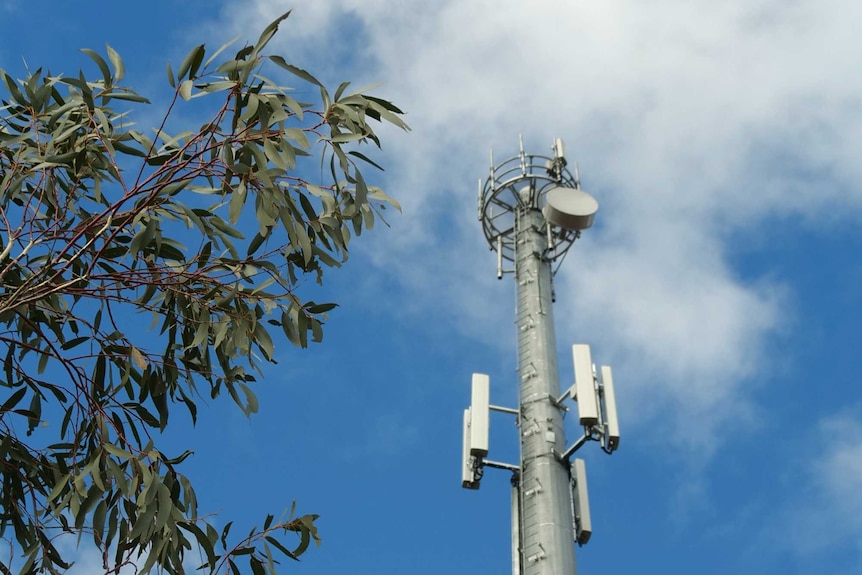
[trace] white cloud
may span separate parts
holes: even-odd
[[[813,471],[814,481],[829,503],[829,507],[838,517],[838,522],[846,524],[856,533],[857,543],[862,545],[862,425],[857,417],[837,416],[824,420],[821,424],[821,440],[825,448],[825,455],[814,459],[815,463]]]
[[[742,286],[716,257],[715,246],[693,244],[678,240],[687,233],[680,230],[664,230],[644,235],[633,247],[601,246],[599,239],[582,248],[584,252],[562,283],[564,292],[577,295],[558,307],[558,318],[576,318],[576,327],[561,330],[572,339],[591,341],[597,350],[596,361],[610,362],[617,368],[625,419],[639,423],[661,415],[661,421],[672,424],[673,443],[697,449],[710,448],[718,426],[731,419],[747,425],[751,419],[750,406],[742,398],[742,385],[762,368],[761,339],[778,324],[777,311],[781,293],[771,287]]]
[[[789,469],[792,478],[790,494],[777,508],[762,515],[766,519],[763,531],[755,539],[780,548],[785,548],[800,556],[808,556],[821,551],[840,548],[849,544],[862,551],[862,426],[859,409],[837,413],[821,419],[813,432],[798,448],[801,457],[790,462]]]
[[[78,545],[76,536],[71,534],[62,535],[55,541],[55,545],[65,561],[73,562],[72,567],[66,571],[66,575],[91,575],[109,572],[116,575],[130,575],[137,573],[140,566],[146,562],[148,555],[144,554],[140,557],[131,557],[120,568],[118,574],[113,570],[105,569],[102,555],[99,549],[92,545],[92,540],[87,534],[82,537],[83,544]],[[192,549],[184,552],[183,567],[187,573],[194,573],[205,560],[205,555],[194,540],[192,540]],[[109,566],[113,565],[115,550],[111,549],[109,556]]]
[[[484,251],[475,216],[475,181],[487,171],[487,148],[493,147],[504,157],[514,152],[518,133],[523,131],[528,148],[545,151],[554,135],[567,138],[570,159],[579,160],[584,184],[600,201],[599,226],[590,232],[563,267],[557,287],[559,340],[597,341],[605,348],[605,360],[623,367],[623,406],[653,400],[651,415],[666,411],[681,445],[714,447],[718,425],[751,409],[742,387],[764,368],[763,345],[791,314],[783,286],[741,278],[728,261],[737,241],[778,220],[810,227],[858,213],[860,164],[854,159],[862,141],[861,80],[853,73],[862,5],[842,0],[779,2],[773,0],[602,2],[452,0],[424,5],[393,0],[311,2],[296,11],[277,42],[305,65],[319,61],[329,75],[343,58],[366,67],[338,70],[339,78],[387,82],[380,92],[405,108],[414,131],[409,137],[394,136],[398,149],[389,148],[387,188],[405,205],[405,214],[394,219],[394,230],[364,241],[377,265],[400,279],[416,313],[444,310],[470,335],[486,333],[488,342],[511,322],[510,302],[493,280],[494,257]],[[259,0],[227,8],[225,19],[250,34],[282,10],[280,2]],[[346,54],[335,46],[346,42],[354,52]]]

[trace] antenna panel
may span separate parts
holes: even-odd
[[[590,510],[589,506],[587,481],[585,467],[585,463],[583,459],[577,458],[572,462],[570,469],[573,487],[573,497],[575,517],[575,538],[579,545],[584,545],[589,541],[592,531]]]
[[[511,490],[511,506],[512,528],[511,532],[512,560],[512,575],[521,575],[522,571],[521,565],[522,561],[521,552],[521,529],[520,506],[520,485],[513,484]]]
[[[580,425],[593,425],[599,422],[598,411],[598,399],[594,382],[592,363],[589,345],[585,344],[574,344],[573,349],[573,355],[575,379],[576,399],[578,407]]]
[[[489,375],[473,373],[472,378],[471,421],[470,426],[470,455],[478,457],[484,457],[488,455],[489,439]]]
[[[479,489],[479,482],[474,480],[472,461],[470,453],[470,435],[471,409],[464,409],[463,422],[462,457],[462,487],[469,489]]]
[[[606,446],[609,451],[614,451],[619,447],[620,436],[612,373],[610,366],[601,366],[602,384],[602,392],[604,400],[604,416],[606,428],[605,435]]]
[[[556,158],[560,159],[564,159],[565,153],[563,140],[560,138],[555,138],[553,145],[553,151]]]

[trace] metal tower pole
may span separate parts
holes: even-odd
[[[582,231],[590,227],[598,207],[596,200],[581,190],[576,166],[574,175],[568,171],[561,139],[554,139],[553,156],[527,155],[521,142],[519,155],[496,165],[491,154],[491,172],[486,182],[479,181],[478,213],[489,247],[497,252],[497,277],[514,271],[517,295],[516,323],[518,350],[519,406],[517,410],[489,404],[489,375],[473,374],[471,406],[464,413],[464,434],[462,446],[462,487],[478,490],[486,467],[512,471],[512,525],[513,575],[576,575],[574,543],[586,544],[592,532],[583,460],[570,458],[588,440],[600,441],[605,452],[614,452],[620,443],[611,369],[603,365],[598,379],[587,344],[573,345],[576,383],[560,395],[552,303],[553,264],[560,263]],[[520,462],[517,466],[488,459],[489,410],[516,415],[520,436]],[[561,402],[567,399],[578,401],[578,422],[584,428],[584,435],[567,448]],[[515,269],[503,269],[509,262]]]
[[[528,205],[519,207],[515,221],[515,274],[517,294],[518,373],[520,378],[520,470],[522,554],[524,575],[563,575],[576,573],[572,519],[570,511],[570,487],[568,469],[556,457],[567,449],[561,411],[555,402],[560,394],[552,304],[552,276],[551,261],[545,257],[547,246],[547,224],[539,209]]]

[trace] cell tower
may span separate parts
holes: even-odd
[[[490,175],[485,182],[479,181],[478,216],[491,249],[496,251],[498,279],[506,273],[514,273],[517,293],[516,321],[518,348],[519,408],[515,409],[490,405],[489,376],[473,373],[471,406],[464,413],[464,432],[462,461],[462,487],[478,490],[486,466],[512,471],[512,553],[513,575],[576,575],[574,544],[585,545],[592,533],[584,461],[571,456],[589,440],[599,441],[604,452],[613,453],[620,443],[611,369],[603,365],[597,374],[588,345],[573,345],[575,381],[564,393],[560,392],[553,318],[553,277],[575,240],[592,224],[599,205],[593,197],[581,190],[577,166],[572,174],[567,167],[562,139],[556,138],[552,157],[525,154],[521,138],[519,154],[495,167],[492,151]],[[489,410],[514,414],[520,434],[520,461],[517,465],[488,460]],[[563,425],[567,399],[577,401],[578,421],[584,435],[568,446]]]

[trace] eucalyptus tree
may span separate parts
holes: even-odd
[[[284,558],[297,559],[317,537],[314,515],[269,515],[248,534],[236,537],[227,521],[220,530],[200,514],[192,482],[179,470],[190,453],[168,454],[157,443],[178,406],[195,422],[201,397],[228,396],[249,416],[259,405],[252,388],[264,362],[272,362],[280,335],[298,347],[321,339],[324,319],[335,304],[305,301],[298,287],[308,273],[320,283],[324,268],[338,267],[346,258],[349,240],[372,226],[387,205],[400,209],[381,189],[368,184],[359,167],[380,167],[360,149],[363,144],[381,145],[373,125],[383,122],[407,129],[397,106],[361,91],[351,93],[346,82],[331,94],[313,75],[264,50],[287,13],[264,29],[258,41],[227,57],[230,43],[209,56],[203,44],[193,49],[175,71],[168,65],[167,77],[174,94],[160,124],[151,131],[135,129],[132,113],[150,102],[123,83],[124,63],[115,50],[83,51],[93,60],[96,77],[51,75],[39,69],[17,81],[3,70],[0,115],[0,502],[0,572],[63,572],[69,565],[56,540],[67,533],[99,548],[107,573],[129,566],[141,573],[154,569],[180,574],[192,551],[200,555],[203,572],[274,573]],[[169,134],[181,109],[184,117],[207,115],[199,129]],[[268,79],[277,72],[316,97],[313,103],[298,101],[293,90]]]

